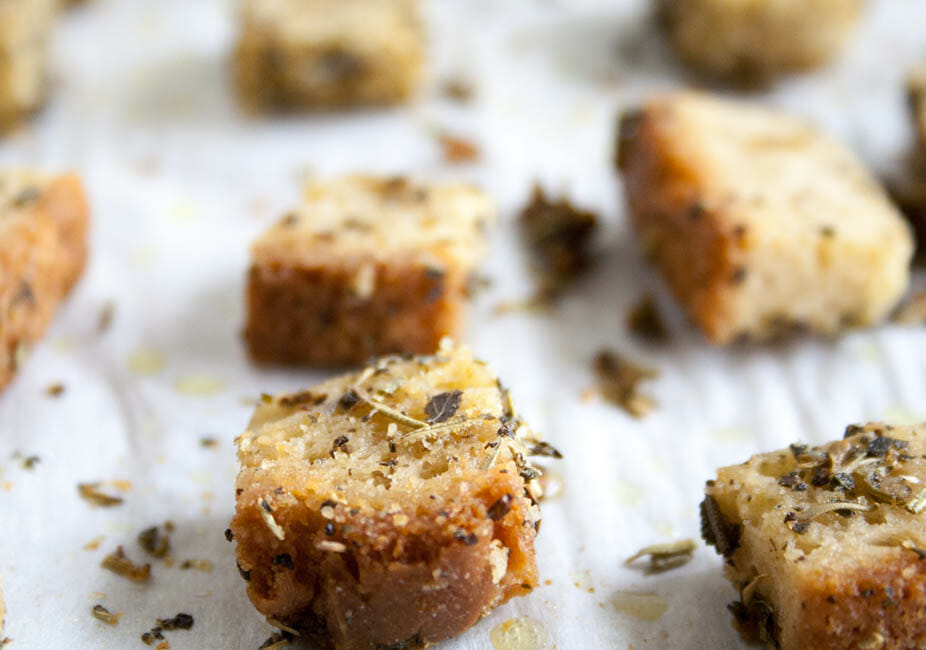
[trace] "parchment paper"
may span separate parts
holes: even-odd
[[[651,578],[621,563],[644,544],[698,536],[697,508],[704,482],[718,467],[797,440],[819,443],[839,436],[846,424],[875,418],[899,422],[926,419],[926,330],[885,327],[830,342],[802,340],[779,346],[721,350],[710,348],[686,323],[627,232],[620,186],[611,166],[613,129],[618,112],[653,90],[690,82],[654,29],[643,1],[430,0],[431,81],[420,97],[406,108],[304,117],[250,119],[240,114],[229,92],[227,61],[234,34],[235,7],[227,0],[96,0],[63,16],[54,49],[55,82],[50,104],[31,126],[0,142],[0,163],[81,171],[93,204],[92,257],[83,279],[15,382],[0,397],[0,561],[11,648],[132,648],[157,619],[185,612],[195,617],[193,630],[165,633],[172,648],[256,648],[273,631],[249,604],[224,532],[233,510],[234,437],[243,430],[259,393],[301,389],[325,377],[322,372],[265,370],[250,366],[242,347],[243,285],[250,241],[297,200],[300,177],[358,171],[413,174],[426,179],[464,179],[478,183],[497,198],[504,217],[485,268],[494,283],[473,304],[468,339],[501,374],[528,420],[567,456],[552,465],[563,481],[562,495],[544,504],[537,554],[544,584],[528,597],[514,600],[444,647],[454,650],[490,648],[489,630],[509,618],[526,615],[540,622],[556,648],[740,648],[724,605],[735,598],[713,549],[700,547],[688,566]],[[752,96],[813,119],[846,140],[878,171],[890,170],[910,136],[900,84],[910,64],[926,57],[926,4],[920,0],[875,0],[847,52],[832,66]],[[494,315],[496,304],[528,296],[531,280],[511,222],[536,179],[603,215],[598,267],[550,314]],[[610,405],[580,400],[592,381],[588,360],[600,347],[613,347],[662,371],[645,389],[660,406],[640,422]],[[173,568],[153,559],[151,585],[138,586],[98,567],[103,556],[121,544],[135,562],[145,557],[134,540],[140,529],[173,520]],[[651,290],[674,331],[670,345],[645,347],[625,333],[627,308]],[[438,128],[478,141],[483,159],[470,167],[448,167],[435,141]],[[656,621],[639,620],[614,606],[618,591],[655,593],[668,608]],[[131,480],[125,493],[106,483],[100,488],[126,500],[116,508],[93,508],[76,494],[78,482]],[[450,103],[439,91],[443,79],[471,78],[477,93],[471,104]],[[117,627],[107,627],[89,614],[96,602],[123,615]],[[115,305],[112,327],[100,334],[99,315],[107,303]],[[182,560],[209,560],[213,571],[180,570]],[[46,387],[61,382],[66,389],[57,399],[45,395]],[[30,471],[21,465],[31,455],[39,458]],[[216,438],[217,447],[202,447],[203,437]],[[97,551],[82,547],[102,535]]]

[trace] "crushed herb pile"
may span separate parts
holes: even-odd
[[[599,392],[604,399],[622,408],[634,417],[641,418],[648,414],[655,406],[655,402],[648,397],[639,393],[639,384],[643,381],[658,378],[658,371],[640,366],[630,361],[613,351],[603,349],[594,358],[593,365],[597,380]]]
[[[590,248],[591,242],[598,225],[598,216],[593,212],[577,209],[565,198],[554,201],[548,199],[541,187],[535,185],[529,202],[520,212],[519,220],[524,240],[534,259],[539,279],[539,284],[536,301],[541,302],[553,301],[577,278],[591,267],[592,259]]]

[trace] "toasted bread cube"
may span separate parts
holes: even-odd
[[[252,602],[258,610],[323,646],[339,649],[416,648],[461,633],[487,612],[512,597],[528,593],[538,584],[533,543],[540,524],[538,470],[527,461],[532,433],[513,413],[508,394],[492,371],[465,349],[446,343],[434,357],[384,357],[361,372],[342,376],[298,393],[264,398],[245,433],[238,438],[237,509],[231,528],[237,547],[237,560]]]
[[[658,0],[660,18],[674,48],[686,63],[709,75],[746,83],[762,82],[779,74],[813,68],[826,62],[839,52],[853,32],[867,0]]]
[[[404,100],[414,92],[422,75],[425,47],[418,0],[245,0],[235,58],[235,70],[238,94],[243,104],[252,110],[290,108],[332,108],[358,105],[391,104]]]
[[[725,558],[725,574],[742,595],[740,600],[730,606],[735,624],[748,639],[761,640],[779,650],[902,649],[921,647],[926,639],[926,561],[926,426],[894,427],[877,423],[847,428],[844,439],[818,447],[795,443],[788,449],[756,456],[745,463],[720,469],[716,480],[708,482],[702,507],[702,534]]]
[[[801,122],[762,108],[751,107],[691,91],[654,98],[641,111],[624,116],[620,129],[618,159],[631,214],[640,239],[691,318],[715,344],[725,344],[737,339],[769,340],[796,331],[808,330],[828,335],[880,321],[897,302],[908,285],[913,243],[909,228],[876,181],[846,148]]]
[[[68,293],[79,277],[85,264],[88,210],[80,180],[72,175],[54,177],[34,172],[9,171],[0,173],[0,316],[0,389],[8,384],[33,343],[40,339],[61,301]]]
[[[482,192],[465,186],[421,186],[400,178],[345,177],[334,181],[316,183],[307,187],[303,206],[288,215],[255,243],[248,287],[249,316],[245,334],[253,360],[291,364],[341,364],[362,362],[374,355],[393,353],[432,353],[442,337],[456,334],[461,323],[468,280],[483,252],[485,228],[494,220],[494,205]]]
[[[46,82],[46,53],[48,40],[56,10],[56,0],[0,0],[0,130],[6,130],[13,126],[22,118],[39,108],[45,96]]]

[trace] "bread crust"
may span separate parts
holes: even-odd
[[[881,321],[901,297],[908,283],[912,241],[908,227],[876,182],[846,149],[806,125],[770,111],[689,91],[659,96],[621,120],[617,156],[632,220],[646,253],[652,258],[683,307],[711,341],[720,345],[743,339],[768,340],[807,330],[828,335]]]
[[[9,216],[0,237],[0,358],[0,388],[6,386],[14,376],[18,363],[29,346],[41,338],[61,301],[73,287],[82,272],[87,257],[86,238],[88,223],[88,207],[79,177],[70,174],[43,181],[35,181],[39,192],[34,202],[18,214]]]
[[[248,283],[248,320],[245,336],[252,360],[262,363],[338,365],[364,362],[372,356],[391,353],[425,354],[435,351],[443,336],[456,336],[461,325],[466,294],[466,276],[454,268],[437,275],[426,266],[377,264],[373,267],[376,280],[375,292],[367,298],[358,297],[353,290],[356,272],[334,268],[295,268],[282,264],[265,262],[251,266]]]
[[[248,576],[248,596],[259,612],[299,631],[317,643],[341,650],[362,650],[381,647],[416,648],[457,635],[475,624],[485,613],[514,596],[528,594],[538,583],[533,551],[534,527],[523,525],[532,503],[524,496],[523,480],[500,467],[460,496],[456,507],[423,511],[399,530],[392,522],[392,515],[352,516],[342,507],[335,507],[335,516],[329,520],[320,515],[321,504],[311,508],[287,495],[267,498],[268,485],[253,485],[240,495],[231,528],[236,538],[238,564]],[[494,582],[490,550],[493,540],[500,540],[509,551],[507,571],[502,581]],[[518,495],[506,516],[498,522],[487,517],[488,508],[505,494]],[[263,498],[271,504],[274,519],[287,532],[285,540],[278,540],[268,528],[261,512]],[[316,545],[327,540],[346,544],[345,552],[321,551]],[[350,525],[350,534],[326,535],[324,528],[330,520],[341,530]],[[274,564],[273,558],[289,554],[295,570]],[[459,529],[475,535],[479,540],[472,544],[453,536]]]
[[[803,506],[840,500],[851,501],[856,492],[845,494],[833,489],[829,479],[800,485],[794,471],[808,465],[795,459],[796,452],[784,450],[754,457],[746,463],[719,469],[717,480],[709,482],[705,492],[711,504],[703,506],[706,537],[726,557],[725,574],[742,595],[734,606],[735,624],[747,639],[763,641],[768,647],[783,650],[819,649],[904,650],[921,647],[926,640],[926,565],[917,550],[924,540],[920,518],[925,515],[908,512],[904,505],[882,501],[849,517],[831,512],[813,519],[807,528],[795,529],[793,515]],[[908,442],[902,453],[910,455],[902,471],[915,476],[922,471],[920,455],[926,447],[926,427],[891,427],[874,423],[852,430],[848,439],[817,448],[838,459],[831,469],[835,476],[849,447],[868,444],[877,435]]]

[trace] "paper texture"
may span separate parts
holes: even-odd
[[[647,16],[645,1],[433,0],[429,7],[432,82],[414,104],[399,109],[276,119],[249,119],[240,114],[228,90],[228,57],[234,34],[234,5],[220,0],[97,0],[62,17],[54,50],[55,81],[50,103],[29,128],[0,143],[0,163],[81,171],[93,206],[92,252],[86,274],[15,382],[0,397],[0,561],[11,649],[142,647],[138,636],[162,618],[185,612],[195,616],[194,629],[164,634],[173,648],[255,649],[273,631],[250,606],[224,532],[233,510],[234,438],[244,428],[259,393],[304,388],[326,376],[321,372],[256,369],[247,360],[242,346],[243,290],[249,242],[297,200],[299,177],[358,171],[412,174],[427,178],[476,181],[497,198],[503,215],[485,270],[494,283],[472,306],[469,341],[511,387],[520,411],[566,458],[550,464],[563,479],[563,494],[546,504],[537,550],[543,584],[531,596],[514,600],[444,647],[455,650],[491,648],[489,630],[513,616],[529,616],[541,622],[555,648],[741,648],[724,605],[735,598],[712,548],[700,547],[690,565],[652,578],[621,564],[645,544],[698,536],[697,507],[704,483],[718,467],[800,439],[817,443],[840,436],[845,424],[873,419],[926,419],[926,330],[888,327],[829,342],[802,340],[779,346],[722,350],[710,348],[685,322],[628,235],[619,182],[610,163],[616,115],[650,91],[687,82]],[[919,0],[878,0],[872,4],[845,55],[829,68],[752,96],[818,121],[848,142],[878,170],[888,169],[910,137],[901,85],[906,69],[926,55],[926,4]],[[532,286],[511,220],[535,180],[604,215],[599,266],[549,315],[493,315],[497,303],[526,297]],[[643,387],[660,406],[640,422],[611,406],[580,399],[592,382],[589,360],[601,347],[612,347],[661,370],[661,377]],[[141,587],[100,568],[100,560],[120,544],[136,562],[145,558],[134,538],[143,528],[173,520],[172,569],[153,559],[151,585]],[[674,331],[671,345],[647,348],[627,336],[624,323],[628,308],[647,291],[655,291]],[[478,141],[483,159],[471,167],[447,167],[433,135],[436,127]],[[619,590],[658,593],[669,607],[657,621],[644,621],[618,610],[614,600]],[[76,494],[78,482],[131,480],[125,493],[105,484],[100,488],[126,499],[118,508],[93,508]],[[440,81],[460,75],[473,81],[477,94],[471,104],[455,104],[439,94]],[[124,616],[110,628],[90,616],[96,602]],[[96,329],[102,308],[115,304],[112,327],[102,335]],[[182,560],[209,560],[213,571],[180,570]],[[45,395],[46,386],[61,382],[66,389],[57,399]],[[15,454],[40,458],[30,472]],[[214,449],[201,446],[204,436],[219,441]],[[97,551],[83,546],[102,535]]]

